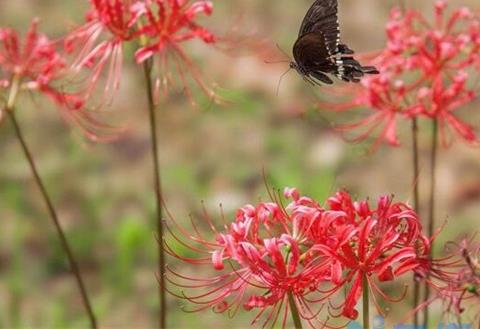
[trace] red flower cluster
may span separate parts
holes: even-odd
[[[194,224],[195,237],[177,224],[177,231],[198,245],[191,245],[171,230],[173,238],[180,243],[206,255],[202,258],[187,258],[168,248],[172,255],[192,264],[209,264],[222,273],[212,278],[203,279],[187,276],[171,270],[176,279],[168,278],[170,282],[182,288],[203,289],[208,291],[189,296],[183,293],[177,296],[199,305],[198,310],[214,307],[219,312],[229,311],[235,313],[242,305],[246,310],[259,309],[255,322],[263,315],[266,322],[276,322],[283,311],[283,326],[285,326],[288,311],[295,307],[305,321],[313,327],[317,324],[327,325],[318,320],[318,314],[323,310],[328,311],[328,317],[344,316],[353,320],[359,315],[356,306],[366,284],[374,295],[393,301],[378,285],[377,281],[392,281],[409,272],[422,276],[434,266],[434,262],[428,259],[430,241],[423,233],[417,214],[405,203],[394,203],[390,197],[380,197],[374,209],[367,201],[353,202],[348,192],[340,192],[327,201],[328,207],[323,207],[311,198],[299,195],[297,189],[285,189],[285,196],[292,200],[285,208],[280,200],[252,205],[247,205],[238,210],[233,223],[225,226],[226,232],[219,232],[207,215],[208,224],[216,234],[216,242],[207,241]],[[348,286],[349,290],[341,305],[333,306],[333,300],[339,290]],[[334,314],[335,309],[341,309],[340,314]],[[184,280],[195,283],[179,283]],[[441,270],[436,273],[441,276]]]
[[[376,144],[383,141],[395,146],[399,145],[397,134],[397,123],[399,118],[408,119],[419,117],[438,120],[442,141],[445,146],[450,143],[449,131],[456,133],[460,138],[470,143],[478,143],[478,138],[470,124],[460,121],[454,112],[475,98],[478,86],[468,82],[474,80],[469,78],[474,74],[480,74],[480,20],[467,8],[456,9],[448,17],[446,11],[446,1],[440,0],[435,3],[435,18],[432,24],[418,11],[410,10],[403,14],[398,8],[393,10],[386,28],[387,46],[374,61],[382,74],[366,77],[355,90],[353,101],[342,104],[328,104],[331,108],[343,111],[362,107],[374,112],[356,123],[340,126],[341,130],[361,129],[362,133],[354,140],[362,140],[370,136],[375,130],[382,127]]]
[[[147,20],[147,24],[141,28],[141,33],[147,35],[151,44],[138,50],[136,54],[137,63],[140,63],[153,56],[157,53],[161,53],[166,47],[170,46],[180,51],[177,43],[193,39],[199,39],[206,43],[214,43],[216,38],[211,32],[195,23],[194,21],[199,14],[203,14],[210,15],[213,10],[213,4],[209,1],[197,1],[193,2],[182,0],[172,0],[168,1],[158,0],[151,0],[149,6],[145,6],[144,10]]]
[[[71,52],[76,52],[76,59],[73,66],[77,71],[86,67],[92,69],[92,76],[88,94],[92,93],[98,80],[104,71],[108,74],[104,92],[108,99],[119,86],[123,56],[123,43],[134,41],[139,47],[135,55],[137,63],[141,63],[157,54],[162,68],[156,82],[157,87],[164,86],[173,80],[171,70],[176,71],[185,89],[189,93],[188,83],[185,78],[186,71],[190,70],[195,82],[205,91],[209,90],[204,86],[196,69],[181,48],[180,43],[192,39],[199,39],[206,43],[215,43],[215,36],[203,27],[197,24],[195,20],[199,14],[211,14],[213,7],[212,2],[200,0],[196,1],[186,0],[90,0],[92,9],[88,12],[85,24],[71,33],[66,39],[66,48]]]
[[[62,114],[67,121],[78,123],[87,135],[93,136],[90,116],[85,110],[82,94],[71,92],[64,88],[67,66],[67,62],[62,52],[58,50],[58,45],[43,34],[38,32],[38,21],[34,19],[23,41],[21,41],[16,31],[10,28],[0,28],[0,91],[5,91],[3,107],[14,107],[14,102],[19,92],[24,91],[34,91],[43,93],[59,105]]]

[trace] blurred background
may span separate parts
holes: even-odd
[[[165,201],[178,222],[187,222],[189,214],[198,214],[203,199],[209,211],[216,216],[220,202],[227,216],[244,204],[268,199],[262,172],[267,171],[269,185],[278,188],[293,186],[318,200],[323,200],[337,189],[345,188],[360,198],[392,194],[399,200],[412,200],[409,127],[403,126],[402,148],[382,146],[375,154],[367,153],[371,143],[348,144],[330,128],[333,122],[348,121],[348,114],[341,114],[341,121],[334,114],[316,110],[315,101],[329,87],[313,88],[292,71],[283,80],[277,96],[276,89],[280,76],[288,67],[288,63],[268,64],[264,61],[283,59],[281,52],[260,56],[232,56],[210,49],[197,41],[186,45],[186,51],[199,64],[205,78],[219,86],[219,94],[229,101],[226,106],[209,105],[193,107],[179,92],[161,104],[159,111],[160,152]],[[95,145],[86,141],[63,122],[53,104],[40,98],[22,97],[18,107],[18,118],[33,152],[79,262],[101,326],[105,328],[150,328],[156,326],[157,293],[156,268],[156,240],[154,234],[154,201],[146,105],[141,72],[128,55],[123,70],[122,88],[109,112],[114,121],[128,125],[128,133],[116,142]],[[56,235],[9,122],[4,121],[0,130],[0,328],[80,328],[89,325]],[[458,142],[441,153],[438,168],[438,222],[449,221],[440,239],[446,241],[476,230],[480,222],[480,151]],[[215,1],[214,15],[201,21],[214,31],[226,30],[234,17],[239,19],[239,28],[265,39],[275,48],[275,44],[289,53],[310,0],[245,0],[241,1]],[[88,5],[87,1],[43,0],[0,0],[0,26],[13,26],[24,33],[33,17],[41,17],[41,29],[52,37],[60,37],[73,26],[81,22]],[[371,0],[340,0],[340,17],[343,40],[359,53],[381,49],[384,44],[384,28],[390,9],[399,1]],[[233,320],[211,312],[196,314],[182,313],[181,302],[169,297],[171,328],[198,328],[200,324],[215,323],[216,328],[246,328],[254,314],[241,314]],[[428,174],[429,124],[421,125],[421,173]],[[408,303],[391,306],[388,322],[394,322],[402,318],[408,310]],[[472,124],[479,123],[479,100],[462,110]],[[468,5],[478,11],[480,7],[478,0],[451,0],[451,6]],[[412,2],[430,14],[432,1]],[[428,201],[427,186],[420,185],[422,201]]]

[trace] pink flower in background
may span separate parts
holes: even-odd
[[[361,119],[353,123],[338,125],[337,127],[340,131],[361,130],[361,132],[351,140],[355,142],[363,141],[379,129],[380,133],[377,142],[385,141],[394,146],[400,145],[397,134],[397,129],[398,121],[408,112],[403,103],[406,92],[405,86],[403,82],[399,80],[395,80],[395,74],[384,70],[381,70],[379,75],[366,78],[362,80],[360,86],[353,86],[354,99],[348,102],[341,104],[328,104],[327,106],[338,111],[346,111],[354,108],[365,107],[371,112]]]
[[[147,23],[142,27],[140,32],[150,38],[148,46],[143,47],[136,52],[136,59],[139,64],[158,53],[162,53],[166,48],[170,46],[179,51],[179,43],[193,39],[199,39],[206,43],[214,43],[216,38],[210,31],[196,23],[195,20],[199,14],[211,15],[213,8],[213,4],[209,1],[169,0],[147,0],[144,8],[147,19]]]
[[[354,91],[352,100],[342,103],[326,104],[326,108],[341,111],[346,111],[364,108],[371,113],[354,123],[338,126],[341,131],[354,130],[359,132],[353,141],[360,141],[370,137],[378,130],[377,145],[383,141],[393,146],[400,145],[397,133],[399,120],[410,120],[414,118],[438,119],[443,145],[449,146],[452,133],[468,143],[478,143],[478,138],[472,125],[459,119],[457,112],[465,105],[473,101],[478,92],[478,86],[475,82],[479,75],[480,21],[468,8],[463,7],[455,10],[448,16],[445,1],[436,1],[435,6],[435,18],[433,24],[418,11],[410,10],[403,14],[398,8],[392,11],[386,29],[387,45],[372,62],[380,69],[381,75],[366,77],[358,87],[346,91],[340,89],[340,95],[347,97]]]
[[[445,288],[438,291],[436,295],[429,301],[429,304],[439,299],[443,304],[445,313],[457,316],[470,312],[478,317],[480,310],[480,245],[473,239],[464,239],[457,243],[452,242],[448,244],[452,247],[450,256],[456,260],[456,268],[452,271],[451,278]]]
[[[139,35],[136,31],[139,18],[144,12],[143,1],[125,0],[90,0],[91,7],[86,16],[86,23],[72,32],[65,38],[65,48],[71,53],[75,53],[75,59],[72,65],[77,72],[86,67],[92,69],[92,74],[87,92],[87,97],[92,93],[102,73],[107,70],[107,80],[105,85],[104,92],[108,99],[115,90],[119,88],[123,58],[123,47],[125,43],[136,39]]]
[[[155,58],[157,67],[153,70],[157,92],[162,88],[166,94],[172,85],[179,83],[181,88],[192,98],[187,74],[193,78],[194,83],[200,87],[203,92],[209,96],[214,95],[202,80],[198,69],[182,49],[181,43],[194,39],[198,39],[208,44],[213,44],[216,40],[215,36],[205,28],[199,25],[195,21],[200,14],[211,15],[213,8],[212,2],[206,1],[173,0],[90,0],[91,8],[86,17],[86,23],[71,33],[65,40],[66,49],[75,54],[75,59],[72,66],[77,71],[86,68],[91,69],[91,76],[86,94],[88,98],[93,93],[102,74],[106,74],[106,84],[102,92],[105,100],[109,101],[119,86],[123,61],[123,52],[124,44],[133,42],[136,49],[135,58],[138,65],[151,58]]]
[[[185,257],[168,246],[172,255],[190,264],[210,266],[220,272],[216,277],[201,279],[192,275],[188,276],[172,270],[168,280],[181,289],[200,290],[195,294],[171,292],[179,297],[198,305],[197,311],[212,307],[219,312],[227,311],[235,314],[242,305],[247,310],[259,310],[253,321],[257,322],[263,316],[264,324],[282,319],[283,328],[286,324],[287,314],[291,309],[288,300],[291,295],[301,317],[313,327],[317,324],[328,325],[317,320],[343,316],[349,319],[356,319],[358,315],[356,307],[364,287],[368,287],[379,310],[378,297],[393,302],[401,300],[403,296],[396,299],[389,297],[376,282],[393,281],[408,272],[425,278],[425,273],[435,272],[431,276],[435,278],[442,277],[442,270],[437,268],[438,261],[429,258],[430,241],[423,233],[417,214],[405,203],[394,203],[390,197],[380,197],[374,209],[367,201],[353,202],[348,192],[340,192],[328,200],[328,208],[324,208],[316,201],[300,194],[296,189],[286,188],[284,195],[291,200],[285,207],[279,199],[254,206],[247,205],[238,210],[233,222],[224,226],[224,230],[218,231],[209,217],[205,217],[216,238],[215,242],[209,242],[194,224],[195,236],[176,224],[176,230],[171,229],[173,241],[205,255],[203,258]],[[341,290],[348,287],[346,297],[342,297]],[[333,304],[340,299],[340,305]],[[195,245],[185,242],[193,241]]]
[[[139,32],[147,40],[146,44],[136,52],[135,57],[138,64],[153,57],[157,66],[155,84],[158,91],[162,89],[164,94],[177,85],[186,92],[192,102],[193,96],[191,89],[192,81],[207,97],[213,97],[214,93],[203,81],[199,70],[184,51],[181,44],[186,41],[197,39],[207,44],[214,45],[217,40],[216,36],[207,29],[195,22],[199,15],[211,15],[213,8],[212,2],[201,0],[196,1],[188,0],[145,0],[143,7],[145,19]],[[193,80],[189,81],[188,76]]]
[[[73,109],[77,109],[82,107],[82,102],[78,103],[74,102],[70,104],[68,95],[54,88],[52,85],[64,72],[66,64],[64,59],[57,51],[57,46],[44,35],[38,32],[38,20],[34,20],[31,25],[27,33],[23,42],[19,39],[18,33],[14,30],[9,28],[0,28],[0,41],[1,45],[0,52],[1,87],[6,89],[11,87],[12,83],[15,79],[20,80],[22,89],[37,90],[45,93],[56,100]]]
[[[85,109],[83,95],[70,91],[66,83],[66,75],[67,63],[62,53],[58,51],[58,45],[43,34],[38,31],[38,20],[33,20],[23,42],[15,30],[8,28],[0,28],[0,90],[6,103],[2,105],[7,107],[7,100],[13,98],[22,91],[41,92],[59,105],[60,112],[67,121],[80,127],[87,136],[93,139],[98,138],[97,129],[101,125]]]

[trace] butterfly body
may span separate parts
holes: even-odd
[[[367,74],[378,74],[377,68],[370,66],[363,66],[352,56],[354,53],[347,45],[340,43],[340,32],[337,15],[338,9],[337,0],[316,0],[312,5],[306,15],[302,23],[297,40],[294,45],[293,50],[294,61],[291,62],[290,67],[295,69],[305,80],[313,84],[321,85],[321,83],[330,84],[334,82],[328,75],[333,75],[342,80],[348,82],[359,82],[361,77]]]

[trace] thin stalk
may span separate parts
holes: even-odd
[[[436,179],[436,171],[438,152],[438,122],[435,118],[433,121],[432,134],[431,154],[430,181],[430,193],[428,225],[427,228],[429,237],[433,236],[434,232],[435,222],[435,201]],[[424,328],[428,328],[429,318],[429,307],[427,306],[424,310]],[[427,301],[430,295],[430,288],[427,283],[425,286],[425,293],[424,300]],[[433,242],[430,251],[430,257],[433,250]]]
[[[161,329],[166,328],[166,306],[165,283],[165,253],[163,241],[164,241],[164,233],[162,207],[162,194],[160,168],[159,160],[156,112],[154,101],[153,88],[151,76],[151,72],[153,63],[150,59],[143,64],[144,71],[145,83],[147,96],[149,116],[151,140],[151,149],[153,160],[155,197],[156,201],[156,229],[159,242],[158,245],[158,261],[159,283],[159,289],[158,291],[160,304],[159,317],[159,326]]]
[[[365,274],[362,281],[363,289],[363,329],[370,329],[370,323],[369,304],[369,290],[368,281],[366,276]]]
[[[290,310],[294,324],[295,329],[302,329],[302,324],[299,313],[298,308],[295,302],[293,294],[290,291],[288,294],[288,298]]]
[[[412,181],[413,183],[414,205],[414,209],[417,214],[419,213],[420,204],[419,197],[419,179],[420,175],[419,166],[419,158],[418,135],[418,120],[415,116],[412,120],[412,143],[413,177]],[[414,279],[414,297],[413,304],[415,308],[420,302],[420,283]],[[418,312],[415,312],[414,317],[414,329],[418,328],[419,322],[419,316]]]
[[[414,284],[414,297],[413,304],[414,308],[418,306],[420,302],[420,283],[417,281],[415,281]],[[420,321],[419,320],[419,312],[415,312],[414,315],[414,329],[418,329]]]
[[[85,308],[92,328],[96,329],[97,327],[96,319],[87,294],[85,286],[76,260],[59,221],[57,213],[41,178],[38,172],[32,155],[27,145],[14,113],[13,108],[9,108],[6,112],[7,112],[14,129],[17,138],[20,143],[28,162],[35,181],[47,206],[50,216],[53,222],[60,240],[63,249],[66,254],[72,271],[76,279],[77,285],[81,294],[82,301]]]

